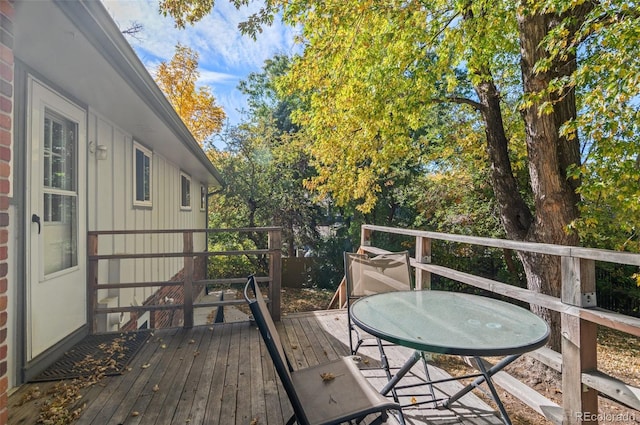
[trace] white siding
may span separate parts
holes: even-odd
[[[88,153],[88,230],[145,230],[168,229],[204,229],[206,225],[206,213],[199,210],[200,182],[193,179],[191,183],[192,207],[189,211],[180,209],[180,169],[168,159],[154,152],[152,156],[151,207],[133,206],[134,188],[134,158],[133,149],[134,139],[131,134],[117,127],[104,117],[90,110],[88,142],[107,147],[107,159],[97,159],[95,153]],[[182,269],[183,258],[168,259],[121,260],[118,273],[117,265],[101,259],[99,266],[98,283],[106,283],[114,280],[122,282],[161,281],[168,280]],[[99,236],[99,254],[129,253],[182,252],[183,246],[181,234],[155,235]],[[120,306],[129,306],[136,303],[141,304],[153,293],[152,288],[139,289],[123,289],[119,291],[101,291],[98,298],[118,296]],[[195,235],[194,240],[194,251],[202,251],[206,248],[204,235]],[[134,141],[153,151],[150,141],[142,139]]]

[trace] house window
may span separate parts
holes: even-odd
[[[200,211],[204,211],[206,210],[207,190],[206,186],[202,185],[200,187]]]
[[[136,143],[134,143],[134,205],[143,206],[152,206],[151,195],[152,152],[151,151]]]
[[[181,209],[190,209],[191,207],[190,191],[191,185],[191,177],[181,172]]]
[[[47,109],[44,122],[43,167],[44,217],[45,222],[70,224],[73,220],[72,215],[75,210],[77,171],[76,173],[77,124]]]

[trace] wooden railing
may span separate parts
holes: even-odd
[[[362,225],[360,251],[376,254],[388,252],[372,245],[372,234],[376,232],[407,236],[415,239],[415,255],[411,260],[415,273],[416,289],[430,289],[432,274],[437,275],[533,305],[537,305],[561,313],[562,353],[556,352],[546,347],[528,354],[562,374],[562,407],[507,375],[496,376],[495,382],[555,424],[573,424],[598,423],[598,419],[609,422],[598,410],[598,393],[638,411],[640,407],[640,389],[597,370],[597,327],[603,326],[636,336],[640,336],[640,319],[601,309],[596,306],[595,261],[640,266],[640,254],[628,253],[578,247],[531,243],[370,225]],[[432,263],[432,242],[436,240],[557,256],[561,258],[562,278],[562,298],[550,296]],[[344,290],[340,287],[331,303],[335,306],[344,306],[345,298]]]
[[[210,229],[133,230],[93,231],[88,232],[88,267],[87,280],[88,292],[87,308],[89,321],[93,333],[97,332],[97,316],[113,313],[139,313],[167,310],[182,310],[184,319],[183,326],[188,329],[194,325],[194,308],[203,307],[213,308],[246,303],[242,300],[225,300],[203,303],[195,303],[194,298],[208,284],[243,284],[248,276],[222,279],[195,279],[194,261],[199,258],[204,259],[214,256],[268,256],[269,273],[268,277],[257,277],[257,282],[269,282],[268,295],[272,314],[275,320],[280,319],[281,254],[281,227],[264,227],[262,228]],[[155,265],[152,267],[173,270],[169,273],[177,278],[169,280],[159,280],[131,279],[127,282],[118,282],[99,281],[99,263],[111,260],[144,261],[159,261],[172,259],[175,263],[168,267]],[[132,305],[99,308],[99,290],[145,289],[149,292],[155,292],[166,287],[182,287],[184,298],[182,303],[151,304],[139,303]],[[195,252],[194,247],[194,235],[205,235],[222,232],[231,233],[268,233],[268,247],[253,250],[221,251],[207,251]],[[138,244],[146,248],[144,252],[131,252],[140,251],[133,243],[121,242],[118,248],[112,240],[101,242],[101,238],[118,236],[124,238],[150,238]],[[171,241],[160,243],[151,241],[154,237],[159,238],[163,234]],[[182,250],[175,251],[182,239]],[[129,270],[129,275],[136,275],[135,271]],[[99,242],[108,247],[103,248]],[[165,246],[161,250],[158,245]],[[139,267],[150,268],[145,265]],[[162,273],[148,273],[152,275]]]

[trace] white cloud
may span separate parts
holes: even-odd
[[[199,84],[207,85],[216,84],[227,84],[231,81],[232,82],[236,82],[240,79],[237,75],[213,71],[204,70],[200,69],[200,75]]]
[[[255,41],[239,32],[238,24],[259,9],[260,5],[253,1],[249,7],[238,10],[227,0],[218,0],[212,13],[193,26],[188,26],[183,30],[176,29],[172,19],[163,16],[159,13],[157,0],[103,0],[103,2],[122,30],[136,22],[143,25],[144,29],[136,38],[128,37],[130,42],[147,68],[152,71],[160,61],[170,60],[178,43],[188,46],[199,54],[200,82],[211,87],[217,101],[225,110],[230,119],[231,124],[237,124],[240,118],[236,110],[246,108],[246,102],[243,96],[236,88],[239,81],[247,77],[249,73],[260,71],[266,59],[280,53],[291,54],[294,50],[293,31],[276,20],[272,26],[265,27]]]

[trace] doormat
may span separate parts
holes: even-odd
[[[88,335],[64,354],[56,361],[41,373],[29,382],[37,382],[52,381],[88,377],[96,375],[104,375],[108,376],[122,374],[129,363],[151,335],[151,330],[141,330],[133,332],[112,333]]]

